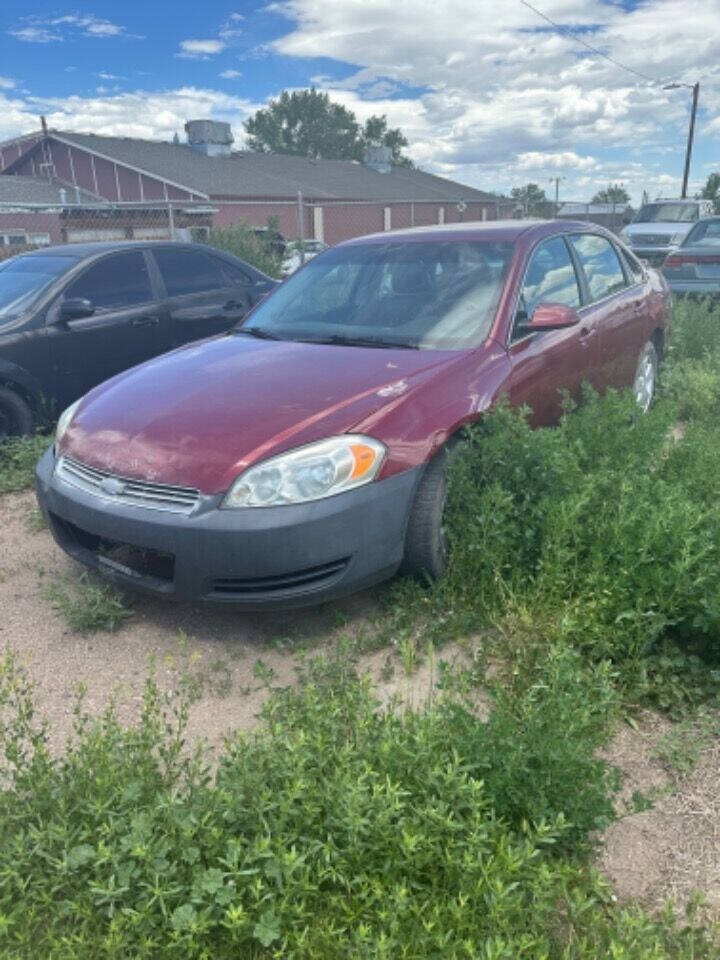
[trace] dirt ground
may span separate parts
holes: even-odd
[[[73,584],[82,570],[56,547],[48,531],[38,527],[33,494],[0,495],[0,646],[16,649],[35,683],[39,708],[50,723],[53,747],[61,749],[71,731],[75,690],[80,680],[87,685],[85,708],[98,713],[114,698],[121,716],[130,718],[138,709],[143,683],[152,664],[163,688],[171,691],[188,669],[199,683],[200,696],[191,713],[188,735],[217,747],[232,730],[252,730],[269,687],[293,684],[302,650],[317,651],[366,630],[378,608],[377,593],[370,592],[313,610],[268,614],[243,614],[233,610],[183,606],[134,595],[131,600],[133,615],[115,632],[84,635],[72,631],[47,596],[48,586]],[[635,728],[623,725],[605,755],[624,772],[623,790],[618,800],[621,817],[605,834],[599,863],[619,899],[636,898],[652,910],[672,896],[681,910],[697,890],[706,894],[708,915],[720,920],[720,722],[685,777],[658,757],[658,748],[673,732],[667,721],[647,713]],[[361,657],[358,667],[372,676],[378,697],[420,708],[432,695],[437,665],[427,658],[409,676],[398,656],[389,647]],[[437,656],[449,662],[461,662],[470,654],[468,648],[450,647]],[[641,798],[653,800],[651,809],[632,810],[648,805]],[[487,711],[490,703],[482,701],[479,709]]]

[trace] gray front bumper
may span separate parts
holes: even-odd
[[[189,517],[110,501],[73,486],[54,473],[55,460],[52,448],[41,458],[36,470],[36,490],[39,504],[59,545],[74,558],[124,586],[133,587],[178,600],[233,603],[251,609],[310,605],[345,595],[392,576],[402,561],[408,514],[423,467],[419,467],[330,498],[306,504],[268,508],[219,510],[220,497],[206,497]]]

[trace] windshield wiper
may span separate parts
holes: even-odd
[[[243,334],[255,337],[260,339],[273,340],[283,340],[285,338],[259,327],[241,327],[243,326],[235,328],[233,332],[239,334]]]
[[[316,344],[325,344],[355,346],[377,348],[410,349],[417,350],[421,349],[419,345],[406,342],[392,341],[385,340],[381,338],[369,337],[346,337],[339,335],[331,335],[326,337],[310,338],[297,338],[296,342]]]

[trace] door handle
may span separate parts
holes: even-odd
[[[159,318],[156,316],[146,316],[142,317],[136,318],[132,321],[132,326],[137,327],[144,327],[157,326],[159,323]]]
[[[237,300],[231,299],[224,304],[223,309],[228,310],[241,308],[245,308],[245,303]]]
[[[586,344],[595,336],[596,332],[596,327],[592,326],[581,326],[579,329],[579,338],[582,343]]]

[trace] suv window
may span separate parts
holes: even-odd
[[[116,254],[106,257],[94,264],[66,289],[64,295],[65,299],[82,298],[89,300],[96,309],[118,309],[149,302],[153,300],[152,286],[144,254],[139,251]]]
[[[532,254],[527,269],[521,295],[520,310],[525,313],[527,319],[531,318],[536,306],[542,302],[555,303],[578,308],[581,304],[580,290],[573,262],[565,241],[560,237],[555,237],[540,244]]]
[[[627,283],[617,252],[607,239],[598,235],[586,234],[572,236],[571,241],[580,261],[587,280],[591,302],[596,302],[626,287]]]
[[[153,251],[166,287],[168,296],[178,296],[211,291],[229,286],[225,275],[221,261],[200,251],[160,249]]]

